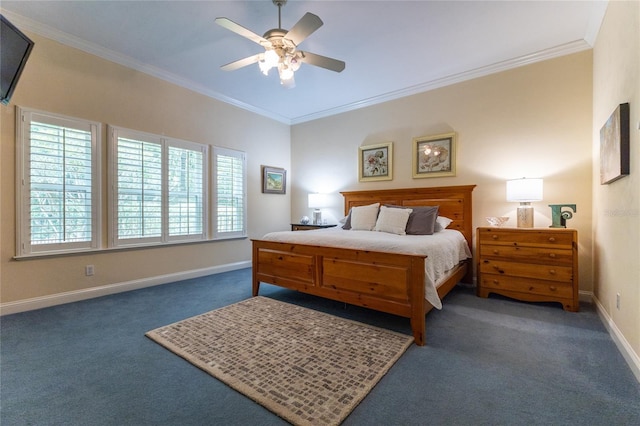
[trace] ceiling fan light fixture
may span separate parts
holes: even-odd
[[[280,59],[278,55],[274,50],[270,49],[266,49],[266,50],[262,58],[258,63],[259,67],[261,71],[264,75],[268,75],[270,69],[278,65]]]
[[[279,76],[281,81],[285,81],[290,79],[294,77],[294,72],[292,68],[288,66],[284,63],[282,63],[278,65]]]
[[[299,69],[301,65],[301,61],[299,59],[297,55],[296,55],[289,57],[289,65],[293,72],[295,72]]]

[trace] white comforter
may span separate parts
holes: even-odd
[[[427,256],[425,263],[425,297],[436,309],[441,309],[442,305],[436,289],[441,280],[448,272],[462,261],[472,256],[465,238],[459,231],[446,229],[431,235],[398,235],[384,232],[344,230],[339,227],[315,230],[293,232],[291,231],[273,232],[265,235],[262,240],[347,248],[396,253]]]

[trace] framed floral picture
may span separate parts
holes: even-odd
[[[282,168],[278,168],[267,166],[262,166],[263,172],[263,177],[262,181],[263,185],[262,192],[264,193],[281,194],[286,194],[286,170]]]
[[[413,178],[419,178],[456,176],[456,151],[457,137],[456,133],[448,133],[439,135],[419,137],[413,139]]]
[[[368,181],[393,180],[392,170],[393,164],[393,156],[392,152],[393,142],[382,143],[382,144],[363,146],[359,147],[358,167],[359,173],[359,181]]]

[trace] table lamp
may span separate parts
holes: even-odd
[[[514,202],[520,202],[517,212],[517,228],[532,228],[534,221],[534,209],[529,203],[542,200],[543,196],[543,180],[538,178],[522,178],[507,181],[506,190],[506,195],[507,201]]]
[[[308,195],[308,207],[314,209],[313,214],[313,225],[322,225],[321,208],[327,207],[328,203],[328,199],[327,194],[316,193],[312,193]]]

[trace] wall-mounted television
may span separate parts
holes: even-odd
[[[31,40],[6,19],[3,15],[0,15],[0,103],[7,105],[14,91],[34,44]]]

